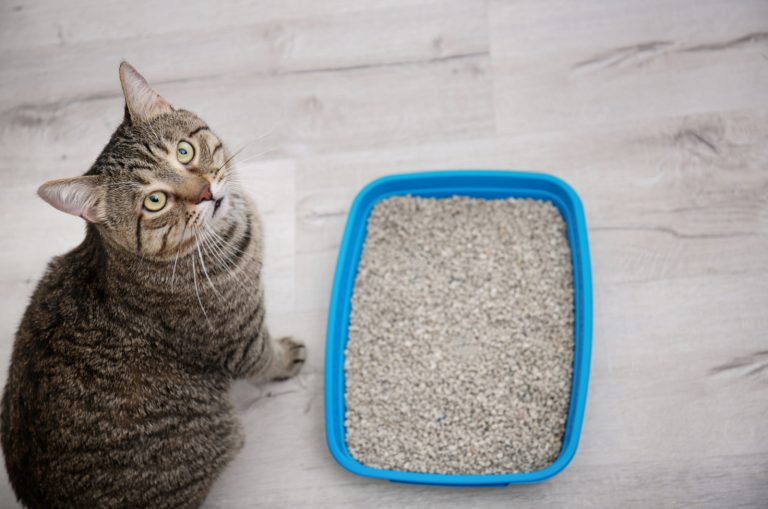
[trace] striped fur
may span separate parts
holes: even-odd
[[[227,394],[232,379],[242,377],[260,380],[288,378],[298,372],[304,360],[303,346],[287,337],[273,342],[266,327],[261,278],[261,227],[254,205],[233,180],[230,153],[205,123],[190,112],[173,109],[142,87],[139,104],[131,104],[131,80],[144,79],[120,70],[127,102],[126,117],[86,175],[99,181],[98,194],[90,203],[96,203],[104,218],[87,224],[85,240],[72,251],[53,260],[39,283],[18,329],[0,416],[0,432],[10,481],[21,503],[32,508],[196,507],[203,501],[213,481],[243,444],[244,435]],[[154,214],[142,208],[144,196],[160,188],[173,198],[163,211]],[[182,139],[192,142],[198,155],[187,167],[174,160],[176,143]],[[196,203],[195,186],[208,181],[214,198],[225,198],[214,214],[214,200]]]

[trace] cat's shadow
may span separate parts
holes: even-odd
[[[230,397],[238,413],[242,415],[248,414],[264,407],[276,399],[284,397],[301,400],[294,403],[298,407],[306,409],[303,413],[308,413],[307,408],[312,406],[313,402],[322,390],[322,373],[317,373],[305,366],[304,370],[292,378],[284,381],[254,383],[247,380],[238,380],[234,381],[230,390]]]

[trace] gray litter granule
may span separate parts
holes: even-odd
[[[557,209],[549,202],[525,199],[487,200],[462,197],[435,199],[401,196],[380,201],[372,211],[355,283],[345,359],[346,441],[352,456],[365,465],[382,469],[453,474],[485,474],[535,471],[552,463],[560,451],[569,406],[574,346],[573,331],[573,277],[565,224]]]

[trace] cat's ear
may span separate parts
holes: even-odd
[[[127,115],[131,122],[136,123],[144,122],[162,114],[168,113],[173,111],[171,105],[156,92],[148,83],[143,76],[136,71],[131,65],[124,61],[120,64],[119,73],[122,88],[124,93]]]
[[[103,190],[98,176],[83,176],[73,178],[53,180],[45,183],[38,189],[38,195],[54,207],[64,212],[81,217],[92,223],[102,223],[106,218],[106,210]]]

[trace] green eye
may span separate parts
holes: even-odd
[[[191,144],[185,141],[180,141],[177,146],[177,160],[183,164],[188,164],[194,157],[194,149]]]
[[[144,206],[148,211],[156,212],[162,210],[165,206],[167,202],[167,196],[164,192],[160,191],[156,191],[148,195],[144,200]]]

